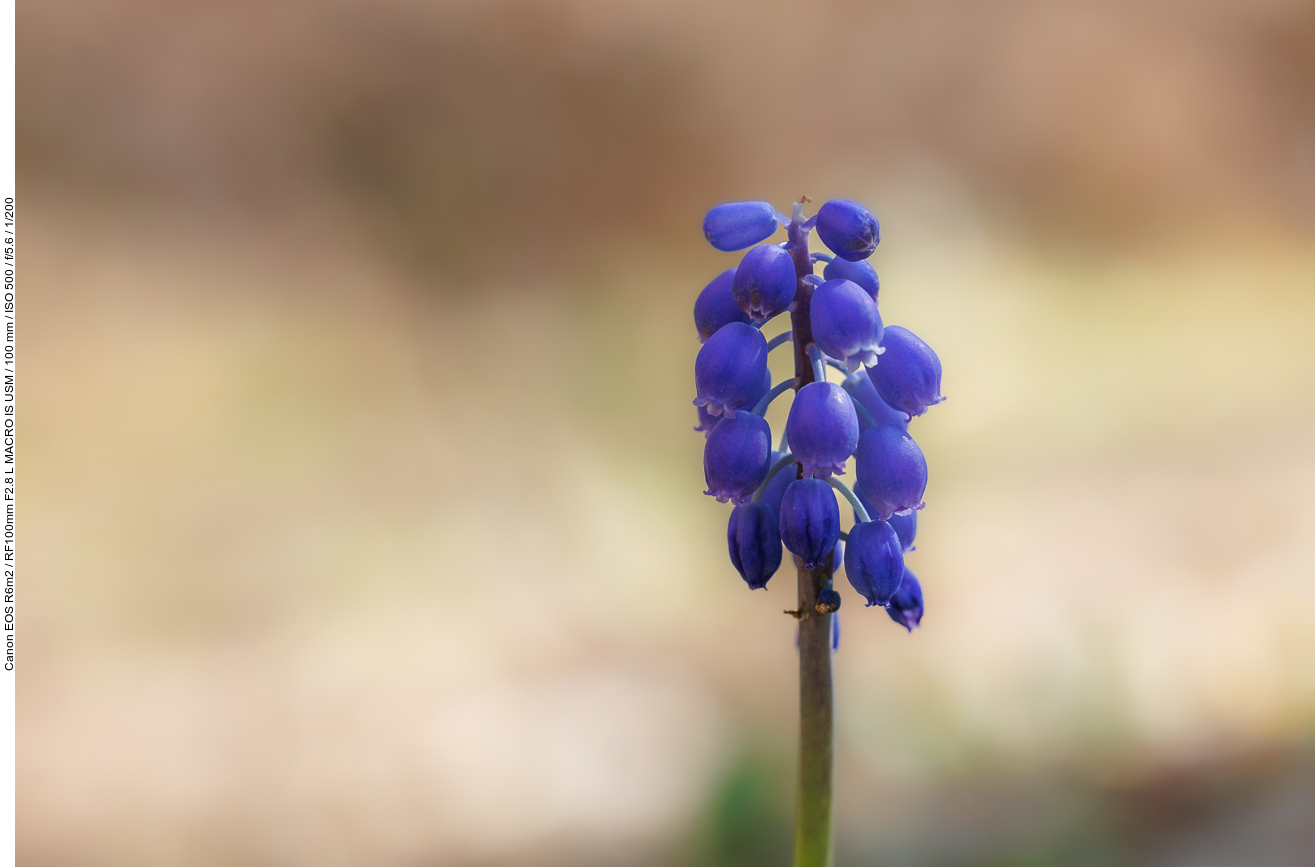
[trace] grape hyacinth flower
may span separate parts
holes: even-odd
[[[703,226],[705,237],[714,248],[724,252],[729,252],[748,248],[770,237],[777,230],[778,216],[769,202],[740,202],[726,204],[713,208],[705,218]]]
[[[805,478],[793,482],[786,490],[779,511],[779,523],[781,538],[786,548],[802,560],[806,569],[817,569],[838,541],[841,528],[839,510],[833,490],[826,482],[815,478]]]
[[[853,588],[867,600],[867,607],[875,605],[885,606],[898,591],[904,572],[903,550],[894,529],[885,521],[860,522],[850,531],[845,550],[845,574]]]
[[[739,306],[732,294],[732,281],[736,269],[732,268],[721,273],[708,284],[697,298],[694,308],[694,318],[700,342],[705,342],[724,325],[733,322],[751,323],[749,316]]]
[[[864,432],[860,438],[855,458],[856,466],[856,490],[876,508],[876,516],[884,521],[897,512],[923,508],[922,497],[928,481],[927,468],[922,452],[910,435],[896,425],[879,425]]]
[[[736,506],[731,513],[727,530],[729,552],[732,563],[751,589],[765,588],[767,582],[778,569],[782,560],[782,543],[779,533],[776,511],[765,502],[753,502]]]
[[[927,408],[944,400],[940,394],[941,364],[937,355],[927,344],[907,329],[896,325],[885,331],[883,342],[884,353],[881,364],[872,372],[872,381],[877,392],[887,404],[912,416],[922,415]]]
[[[923,611],[923,597],[921,587],[916,577],[906,567],[898,590],[891,599],[886,611],[891,619],[903,626],[910,632],[919,626]]]
[[[693,402],[696,406],[705,407],[709,414],[734,417],[736,410],[745,407],[752,408],[752,402],[758,397],[767,369],[767,345],[761,331],[743,323],[732,322],[719,329],[702,347],[695,361],[695,379],[698,396]]]
[[[839,258],[851,262],[866,259],[873,253],[880,240],[879,224],[875,217],[863,206],[849,200],[833,200],[827,202],[819,209],[816,226],[820,238]]]
[[[794,300],[796,289],[796,276],[792,258],[786,250],[779,246],[765,245],[752,248],[744,257],[734,273],[731,285],[732,296],[741,310],[757,324],[785,310]]]
[[[834,473],[843,474],[847,459],[852,454],[859,440],[858,419],[849,395],[835,383],[815,382],[800,388],[791,407],[786,426],[787,441],[792,452],[800,457],[803,477],[826,478]]]
[[[770,429],[765,419],[751,413],[739,413],[734,416],[722,419],[707,438],[704,456],[705,479],[708,488],[704,493],[716,497],[719,502],[733,501],[737,504],[745,502],[765,479],[768,471],[771,451]]]
[[[767,202],[735,202],[714,207],[704,219],[704,236],[718,251],[746,251],[705,286],[694,304],[695,331],[702,345],[695,360],[695,403],[704,440],[705,494],[734,503],[726,529],[730,563],[751,589],[763,589],[783,563],[783,547],[792,554],[798,578],[789,614],[797,620],[800,667],[800,749],[795,867],[824,867],[831,862],[831,811],[834,742],[831,655],[838,646],[841,591],[834,578],[841,572],[867,606],[885,607],[890,618],[911,632],[923,615],[922,587],[904,562],[912,548],[928,475],[924,455],[908,432],[911,419],[940,401],[941,364],[934,352],[905,328],[884,326],[878,306],[881,284],[869,259],[880,241],[880,223],[866,207],[843,198],[825,202],[812,219],[804,216],[805,196],[786,219]],[[774,452],[772,428],[765,417],[775,398],[793,392],[782,439]],[[773,385],[767,362],[770,351],[790,344],[794,375]],[[768,341],[760,329],[780,314],[789,315],[789,329]],[[838,495],[851,506],[855,522],[843,530]],[[840,480],[852,456],[855,466],[853,490]],[[786,227],[786,242],[764,245],[780,224]],[[809,251],[812,230],[832,253]],[[828,368],[838,368],[840,383],[828,381]]]
[[[814,341],[823,353],[845,364],[850,373],[862,367],[876,365],[881,346],[883,327],[876,303],[863,288],[849,280],[829,280],[818,287],[812,297],[810,308]]]

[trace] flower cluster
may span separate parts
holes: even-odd
[[[885,607],[892,619],[910,631],[919,624],[924,606],[919,581],[905,566],[904,554],[912,549],[928,473],[922,451],[907,430],[910,420],[940,402],[941,361],[929,346],[906,328],[884,326],[878,309],[879,279],[868,260],[880,241],[879,223],[867,208],[848,200],[828,200],[811,219],[803,216],[804,197],[788,219],[766,202],[737,202],[714,207],[704,220],[704,235],[718,251],[746,251],[738,265],[719,274],[702,290],[693,308],[701,347],[694,364],[698,429],[706,435],[704,463],[707,494],[734,505],[726,531],[731,562],[751,589],[763,588],[783,563],[783,544],[806,570],[821,570],[823,582],[816,606],[820,614],[838,610],[841,600],[829,577],[840,569],[867,604]],[[764,416],[771,401],[789,389],[795,391],[781,443],[774,451],[772,432]],[[797,377],[773,385],[767,361],[770,350],[788,343],[794,347]],[[782,313],[790,313],[791,328],[768,341],[761,328]],[[837,492],[853,506],[854,526],[843,532]],[[856,479],[852,490],[839,480],[853,457]],[[808,251],[812,230],[833,255]],[[781,226],[788,232],[784,243],[765,243]],[[839,383],[827,381],[827,368],[838,370]],[[813,273],[818,262],[825,263],[821,277]]]

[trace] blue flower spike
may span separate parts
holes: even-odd
[[[850,532],[845,551],[844,567],[846,576],[856,591],[865,598],[867,607],[875,605],[886,606],[898,591],[904,572],[903,554],[896,532],[886,521],[874,521],[857,523]]]
[[[860,285],[848,280],[828,280],[814,291],[809,305],[814,342],[823,353],[843,363],[851,373],[863,367],[876,365],[882,349],[883,326],[876,302]]]
[[[766,477],[770,467],[771,445],[770,425],[762,418],[747,411],[720,420],[707,438],[704,454],[705,480],[707,484],[706,494],[717,498],[719,502],[732,501],[738,505],[747,501]]]
[[[759,501],[736,506],[732,512],[728,523],[727,536],[730,558],[734,566],[751,589],[762,589],[780,567],[783,557],[776,512],[767,503]]]
[[[694,304],[694,319],[700,343],[704,343],[723,326],[732,322],[751,323],[750,317],[739,307],[732,294],[732,281],[736,269],[732,268],[721,273],[708,284],[699,295]]]
[[[748,251],[735,271],[732,281],[732,296],[742,311],[756,323],[760,323],[785,310],[793,302],[797,284],[794,262],[789,252],[780,246],[762,245]]]
[[[797,392],[787,418],[786,436],[791,452],[799,458],[805,478],[822,478],[844,473],[846,462],[859,442],[858,419],[849,395],[837,384],[826,382],[814,382],[804,386]]]
[[[731,322],[720,329],[701,347],[695,362],[695,382],[697,396],[693,403],[706,409],[710,415],[733,417],[738,409],[751,409],[762,394],[762,386],[767,369],[767,342],[760,331],[745,323]]]
[[[840,258],[850,262],[866,259],[873,253],[880,240],[879,223],[868,209],[857,203],[849,200],[838,199],[827,202],[818,210],[816,228],[821,241]]]
[[[892,598],[887,608],[887,612],[890,618],[910,632],[919,626],[924,608],[922,591],[919,581],[906,566],[899,589]]]
[[[909,330],[898,326],[892,326],[885,330],[883,338],[884,353],[880,363],[872,370],[872,381],[877,392],[887,404],[912,416],[921,415],[930,407],[946,399],[940,394],[941,376],[941,364],[937,355],[928,345]]]
[[[765,240],[775,233],[777,226],[776,212],[769,202],[738,202],[720,205],[710,210],[704,219],[703,230],[706,238],[713,247],[725,253],[748,248]]]
[[[787,549],[800,558],[806,569],[817,569],[823,565],[827,554],[831,552],[838,541],[841,528],[840,514],[833,490],[824,480],[813,478],[805,478],[793,482],[786,490],[780,506],[778,518],[781,538]]]

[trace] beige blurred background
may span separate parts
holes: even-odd
[[[19,849],[24,866],[782,865],[789,861],[796,688],[791,575],[748,593],[724,554],[725,507],[704,496],[692,393],[693,298],[734,257],[708,249],[698,228],[706,208],[724,200],[854,197],[880,216],[883,317],[913,329],[941,353],[949,401],[912,424],[932,469],[913,566],[927,591],[925,626],[911,636],[848,597],[838,658],[838,860],[844,865],[1315,865],[1315,3],[1298,1],[718,3],[701,0],[282,0],[48,0],[19,6],[20,500]]]

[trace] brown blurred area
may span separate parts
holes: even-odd
[[[911,636],[847,597],[838,677],[838,865],[1310,865],[1315,839],[1315,4],[1308,2],[995,3],[419,2],[196,2],[49,0],[18,9],[21,536],[19,846],[24,865],[768,865],[788,863],[796,678],[787,572],[751,595],[725,560],[725,508],[704,497],[691,391],[693,297],[732,257],[708,249],[698,228],[708,206],[732,199],[858,198],[882,219],[882,316],[923,336],[942,356],[948,402],[912,423],[932,473],[912,566],[928,593],[925,625]]]

